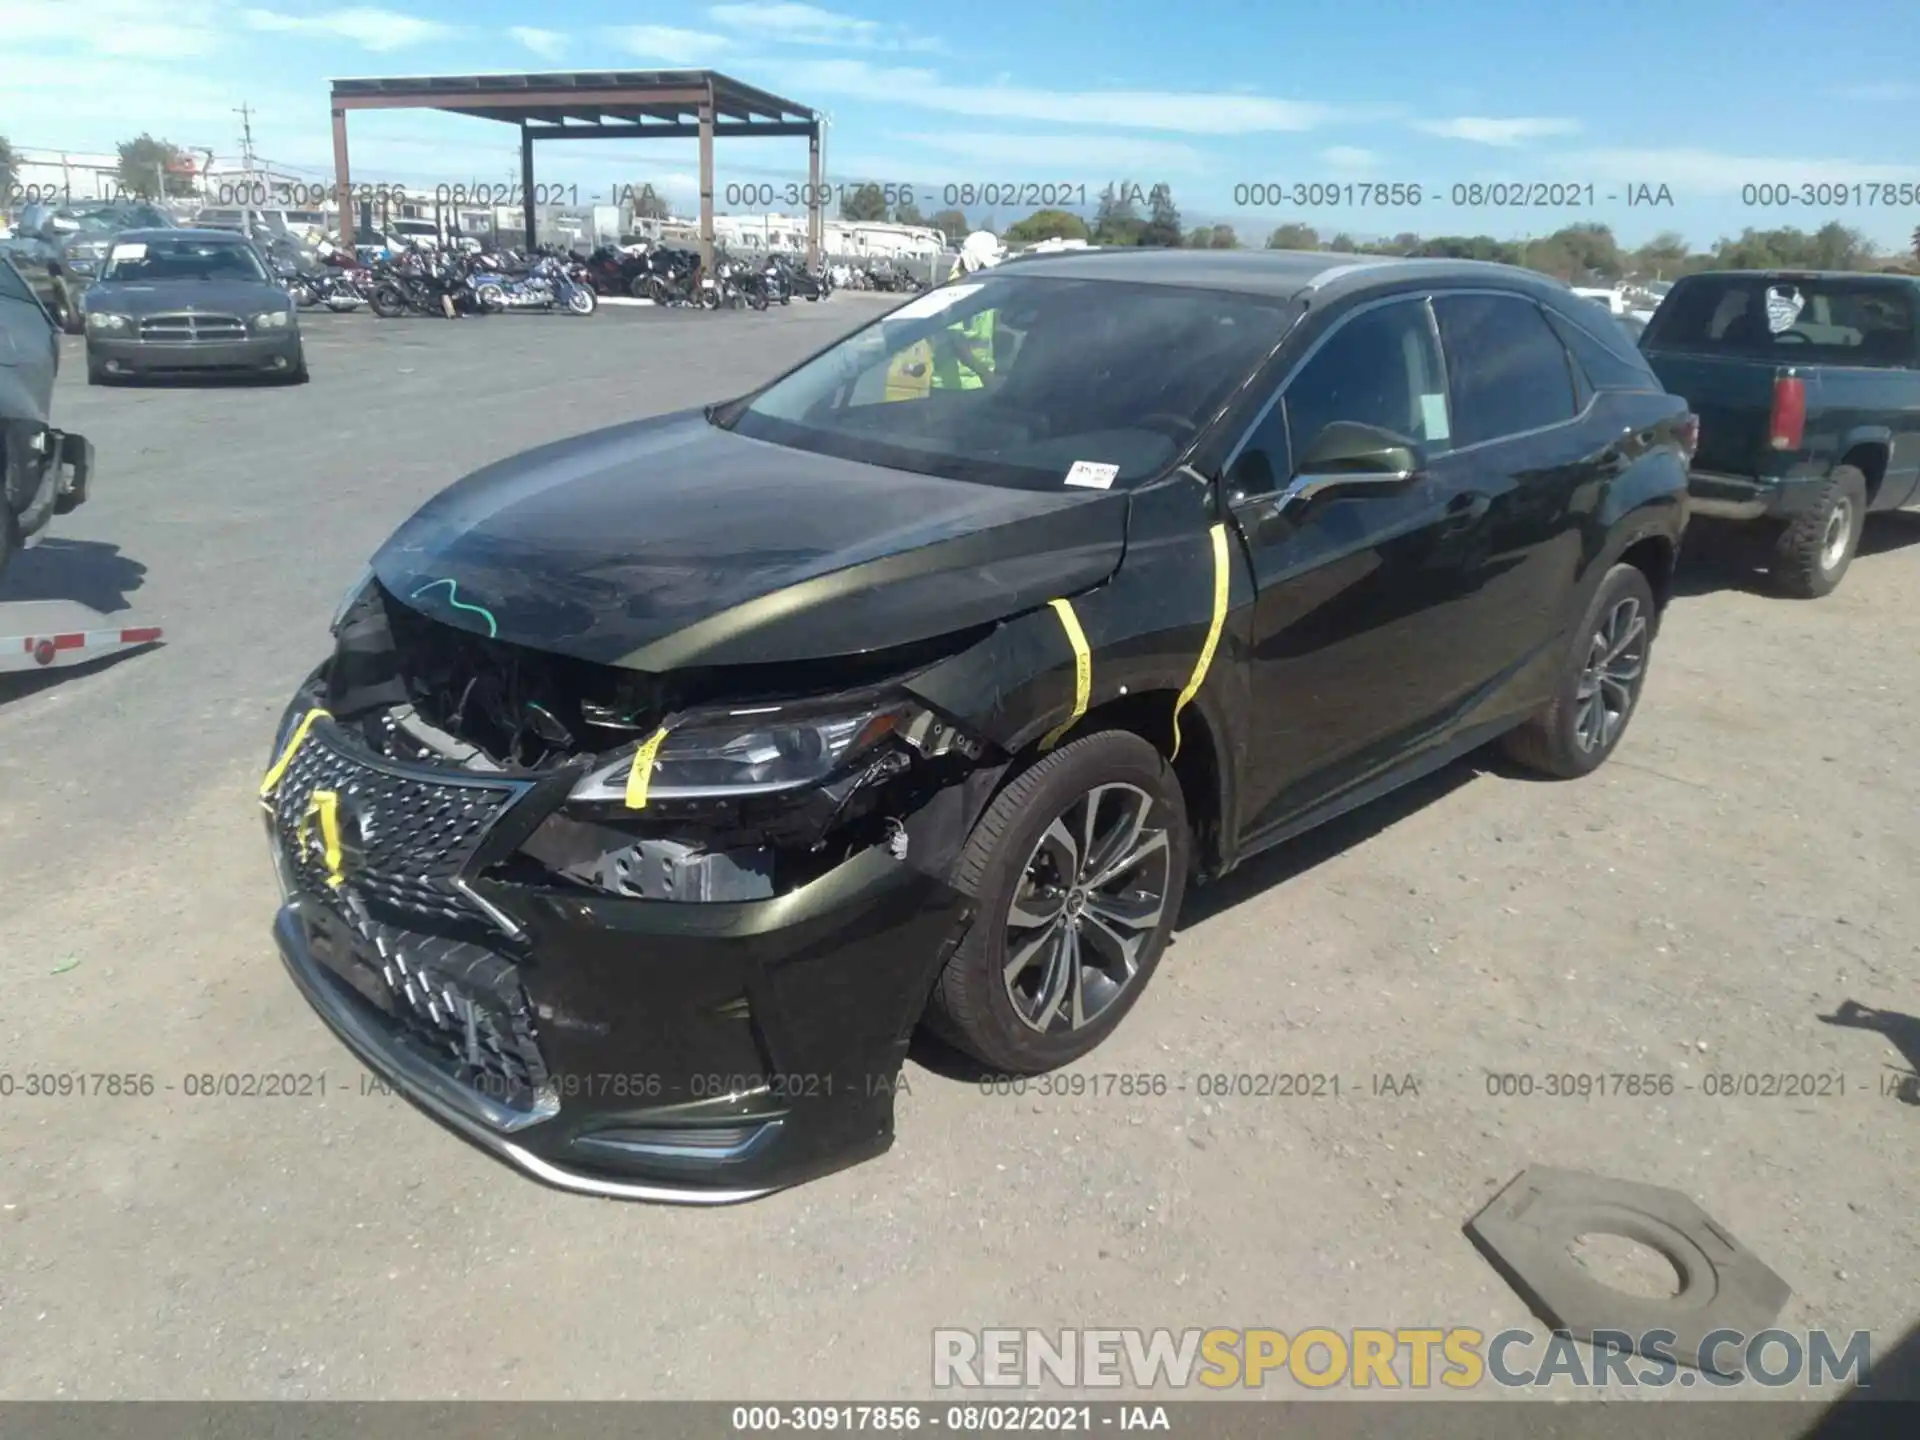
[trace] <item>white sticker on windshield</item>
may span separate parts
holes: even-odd
[[[1443,442],[1450,439],[1450,426],[1446,397],[1438,393],[1423,393],[1420,397],[1423,437],[1427,442]]]
[[[131,242],[112,246],[109,261],[140,260],[145,258],[148,249],[144,243]]]
[[[982,289],[982,284],[958,284],[943,286],[927,292],[887,315],[885,319],[919,319],[936,315]]]
[[[1065,485],[1087,488],[1109,489],[1121,468],[1116,464],[1081,461],[1076,461],[1071,467],[1064,480]]]
[[[1766,305],[1769,329],[1774,334],[1782,333],[1795,323],[1805,306],[1805,298],[1798,290],[1790,287],[1770,286],[1766,293]]]

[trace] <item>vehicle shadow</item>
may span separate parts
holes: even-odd
[[[0,608],[11,602],[71,601],[109,616],[130,608],[129,595],[143,586],[148,567],[106,542],[48,538],[14,556],[0,582]],[[0,704],[23,698],[69,678],[105,669],[140,651],[126,650],[88,662],[0,676]]]
[[[165,374],[121,376],[101,384],[93,385],[95,389],[120,390],[197,390],[293,387],[306,382],[297,382],[282,374],[218,373],[205,374],[169,373]]]
[[[1903,1103],[1920,1106],[1920,1019],[1898,1012],[1873,1008],[1848,998],[1841,1002],[1832,1014],[1816,1017],[1823,1023],[1840,1027],[1867,1030],[1883,1035],[1900,1053],[1908,1068],[1908,1074],[1902,1077],[1897,1093]]]
[[[1744,528],[1699,522],[1690,527],[1674,579],[1673,593],[1676,598],[1692,598],[1731,588],[1768,596],[1774,593],[1767,569],[1770,559],[1766,537]],[[1857,548],[1856,558],[1870,558],[1920,544],[1920,512],[1896,511],[1870,515]]]
[[[60,600],[74,601],[110,614],[129,607],[128,595],[143,586],[147,566],[123,554],[118,546],[105,542],[49,538],[13,557],[0,584],[0,602]]]
[[[1836,1399],[1801,1436],[1799,1440],[1881,1440],[1891,1436],[1919,1434],[1920,1416],[1920,1325],[1916,1326],[1888,1351],[1874,1357],[1863,1381]],[[1886,1409],[1897,1404],[1898,1410]]]
[[[1491,747],[1483,747],[1389,794],[1327,822],[1294,839],[1255,856],[1212,884],[1188,890],[1173,935],[1214,917],[1269,890],[1296,879],[1485,774],[1504,774]],[[923,1024],[914,1033],[907,1058],[941,1078],[976,1084],[1001,1077],[994,1071],[943,1041]]]

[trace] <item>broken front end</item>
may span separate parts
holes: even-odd
[[[275,930],[286,964],[310,1002],[369,1067],[442,1120],[538,1177],[567,1188],[615,1196],[716,1202],[749,1198],[884,1151],[902,1058],[933,982],[968,918],[967,901],[947,883],[950,864],[1007,758],[907,693],[899,681],[978,637],[853,659],[647,674],[526,648],[420,615],[369,578],[335,619],[336,653],[310,677],[283,718],[261,794],[284,899]]]

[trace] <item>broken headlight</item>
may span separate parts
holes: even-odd
[[[956,750],[976,754],[979,746],[916,704],[896,697],[822,708],[768,705],[694,717],[670,726],[655,755],[647,794],[655,799],[723,799],[775,794],[818,784],[889,736],[898,736],[925,757]],[[620,758],[589,773],[571,792],[575,801],[623,801],[635,753],[628,749]]]

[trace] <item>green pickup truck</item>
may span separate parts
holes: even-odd
[[[1690,515],[1702,525],[1738,525],[1756,533],[1769,547],[1771,573],[1781,591],[1804,599],[1827,595],[1838,585],[1856,550],[1867,515],[1920,502],[1920,279],[1910,276],[1823,272],[1729,271],[1701,273],[1678,281],[1654,314],[1639,345],[1665,388],[1687,400],[1699,423],[1698,445],[1689,472]]]

